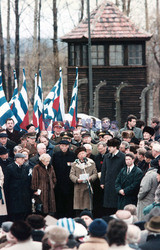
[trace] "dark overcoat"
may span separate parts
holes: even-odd
[[[50,212],[55,212],[56,210],[55,200],[54,189],[56,182],[56,178],[55,173],[53,168],[54,167],[49,164],[47,168],[47,170],[41,161],[40,163],[33,168],[32,177],[32,188],[35,192],[36,191],[39,189],[41,190],[40,199],[42,201],[43,207],[43,212],[46,214]]]
[[[7,170],[7,172],[5,178],[5,189],[7,198],[8,208],[7,206],[8,212],[9,214],[26,213],[30,213],[31,211],[31,196],[30,179],[28,175],[28,171],[23,164],[20,168],[14,161],[12,164],[8,165]]]
[[[125,165],[125,154],[119,151],[114,157],[111,156],[113,155],[109,153],[105,155],[103,162],[101,176],[101,184],[105,185],[104,186],[104,207],[109,208],[117,208],[118,195],[117,195],[115,187],[115,181],[120,171]]]
[[[130,204],[131,204],[137,205],[137,196],[139,191],[141,179],[143,178],[143,173],[141,169],[136,166],[135,165],[129,174],[127,174],[127,167],[125,167],[122,169],[117,177],[115,184],[116,191],[118,195],[118,209],[123,209],[125,205]],[[124,196],[120,194],[119,195],[119,190],[120,190],[123,189],[125,194]]]

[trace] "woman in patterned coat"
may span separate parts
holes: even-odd
[[[78,210],[82,210],[86,208],[90,210],[92,209],[92,188],[91,183],[95,181],[97,177],[97,172],[96,167],[94,161],[89,158],[86,157],[87,153],[85,147],[80,147],[78,148],[77,148],[76,152],[78,159],[77,159],[73,162],[71,166],[70,177],[71,180],[74,184],[74,209]]]

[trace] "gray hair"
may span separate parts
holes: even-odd
[[[92,151],[92,147],[91,144],[87,144],[87,143],[83,145],[86,149],[88,149]]]
[[[43,146],[45,146],[46,147],[44,143],[41,143],[37,144],[37,150],[38,150]]]
[[[153,150],[157,152],[160,152],[160,144],[156,143],[157,144],[153,144],[152,149]]]
[[[13,152],[16,153],[22,149],[23,148],[19,145],[17,145],[13,148]]]
[[[127,236],[126,240],[128,244],[132,244],[137,243],[140,241],[141,236],[141,232],[140,228],[134,225],[128,225]]]
[[[122,141],[121,144],[125,146],[125,149],[130,149],[130,144],[126,141]]]
[[[101,144],[103,147],[107,147],[107,145],[104,141],[100,141],[97,145],[98,148]]]
[[[51,160],[51,156],[48,154],[45,153],[43,154],[39,157],[39,160],[43,162],[44,161],[47,159]]]

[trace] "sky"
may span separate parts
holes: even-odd
[[[75,27],[78,23],[79,18],[80,14],[80,0],[57,0],[58,14],[58,36],[60,37],[67,33]],[[28,38],[33,36],[33,29],[34,7],[34,0],[19,0],[20,24],[20,38]],[[51,39],[53,36],[53,28],[52,5],[52,0],[42,0],[41,23],[41,37]],[[131,11],[130,16],[131,20],[135,22],[139,27],[144,27],[144,15],[141,13],[144,13],[144,0],[132,0],[131,5]],[[1,1],[3,32],[4,37],[6,37],[7,31],[7,0],[1,0]],[[14,0],[11,0],[11,15],[10,32],[10,36],[14,39],[15,31],[15,25],[14,4]],[[149,8],[149,14],[151,15],[154,10],[156,0],[148,0]],[[99,5],[105,0],[90,0],[90,9],[93,10],[96,6],[97,1]],[[114,3],[115,3],[115,0],[109,0]],[[86,7],[85,9],[85,15],[86,13]],[[86,1],[85,2],[85,8],[86,6]]]

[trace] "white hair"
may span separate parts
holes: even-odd
[[[92,146],[89,144],[84,144],[83,146],[87,149],[91,150],[92,152]]]
[[[43,146],[45,146],[46,147],[44,143],[41,143],[37,144],[37,150],[38,150]]]
[[[44,161],[47,159],[49,159],[50,161],[51,157],[49,154],[43,153],[45,154],[42,154],[39,158],[39,160],[43,162]]]
[[[160,152],[160,144],[156,143],[157,144],[153,144],[152,149],[153,150],[157,152]]]
[[[127,236],[126,240],[128,244],[132,244],[137,243],[140,241],[141,235],[141,230],[139,229],[140,228],[134,225],[128,225]]]

